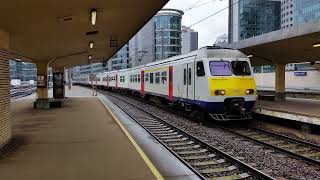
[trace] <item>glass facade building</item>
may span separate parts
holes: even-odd
[[[13,79],[19,79],[22,81],[36,80],[37,73],[37,69],[35,64],[34,63],[30,63],[18,61],[11,60],[9,61],[10,69],[10,78]]]
[[[281,15],[281,2],[276,1],[262,0],[239,0],[239,34],[240,40],[256,36],[273,31],[280,29]]]
[[[320,18],[320,0],[295,0],[296,4],[296,19],[298,23],[306,22]]]
[[[182,11],[174,9],[161,9],[154,18],[155,36],[155,60],[159,60],[182,54],[181,53],[181,21],[183,13]]]
[[[109,65],[106,70],[118,70],[127,68],[131,68],[132,66],[132,61],[130,57],[129,59],[129,44],[127,44],[119,50],[109,61],[111,61],[111,66]]]

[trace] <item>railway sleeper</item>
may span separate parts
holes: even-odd
[[[200,162],[190,163],[194,166],[205,166],[214,165],[221,164],[227,162],[223,159],[217,159],[219,160],[204,161]]]
[[[238,168],[235,166],[228,166],[228,167],[212,168],[207,169],[199,170],[199,172],[204,174],[219,173],[226,172],[235,170]]]
[[[232,175],[228,176],[224,176],[211,178],[211,180],[238,180],[245,179],[251,176],[247,173],[242,173],[240,174]]]

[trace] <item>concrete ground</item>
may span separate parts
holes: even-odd
[[[65,100],[63,108],[44,110],[35,110],[32,103],[34,98],[26,98],[12,102],[12,112],[14,128],[14,136],[22,144],[18,148],[2,157],[0,157],[0,179],[7,180],[51,180],[69,180],[124,179],[156,179],[144,161],[126,136],[118,126],[114,120],[98,98],[94,97],[70,97],[73,94],[67,90],[66,94],[70,96]],[[81,95],[86,96],[92,96],[90,91],[80,93],[76,86],[73,90],[75,96]]]
[[[320,100],[313,100],[294,98],[287,98],[286,101],[280,102],[272,101],[268,101],[258,100],[256,104],[256,107],[260,107],[276,111],[286,112],[296,114],[310,116],[312,116],[320,118]]]

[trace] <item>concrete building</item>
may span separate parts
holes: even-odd
[[[295,24],[296,18],[295,20],[296,8],[296,0],[289,0],[291,1],[286,0],[282,0],[281,3],[281,27],[282,29],[286,28],[291,27]]]
[[[154,18],[153,18],[132,38],[129,42],[129,57],[132,63],[132,67],[152,62],[155,60],[155,44],[154,37],[155,39],[154,22]]]
[[[229,10],[229,27],[228,32],[229,36],[228,39],[229,43],[236,42],[240,40],[249,38],[280,29],[281,13],[281,4],[280,0],[229,0],[230,7]]]
[[[181,47],[182,45],[181,52],[182,54],[186,54],[187,53],[198,49],[198,32],[197,32],[189,27],[183,26],[182,25],[182,29],[181,40],[182,38]]]

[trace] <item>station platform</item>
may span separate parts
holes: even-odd
[[[67,98],[63,100],[63,107],[45,110],[33,109],[33,102],[36,95],[33,95],[11,102],[11,107],[13,122],[13,141],[18,142],[19,146],[0,156],[0,179],[11,180],[41,180],[45,179],[50,180],[58,180],[116,179],[145,180],[160,179],[196,179],[198,178],[177,159],[164,147],[138,125],[126,117],[103,97],[99,96],[92,96],[92,91],[79,87],[72,87],[71,91],[66,88],[66,94]]]
[[[291,120],[307,123],[307,124],[320,125],[320,100],[303,99],[297,98],[286,98],[286,101],[274,101],[258,100],[253,110],[255,113],[260,114]]]

